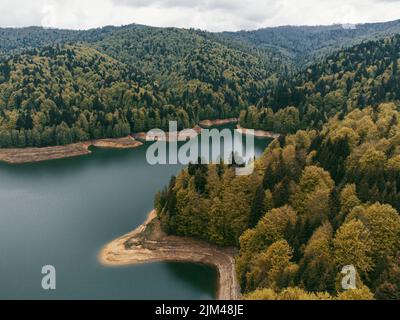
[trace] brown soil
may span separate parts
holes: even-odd
[[[238,132],[239,132],[246,135],[247,134],[249,134],[253,135],[258,138],[263,138],[276,139],[280,137],[281,136],[280,134],[268,131],[260,130],[254,130],[254,133],[250,132],[249,129],[244,128],[239,125],[237,127]]]
[[[122,149],[129,149],[136,148],[143,145],[140,141],[135,140],[133,137],[129,136],[125,138],[113,139],[105,139],[97,140],[93,141],[91,145],[98,148]]]
[[[113,266],[133,265],[156,262],[185,262],[205,264],[216,267],[219,274],[219,287],[217,297],[220,300],[236,300],[240,298],[240,291],[236,276],[235,267],[235,261],[236,249],[230,248],[222,248],[197,240],[167,235],[162,231],[159,220],[157,219],[155,211],[152,211],[144,224],[132,232],[108,244],[101,252],[99,258],[104,265]]]
[[[229,124],[233,124],[238,122],[238,119],[236,118],[231,118],[227,119],[209,120],[200,121],[199,125],[204,128],[209,128],[215,126],[220,126]]]
[[[51,160],[87,155],[91,153],[89,149],[90,146],[94,146],[100,148],[111,148],[120,149],[135,148],[141,146],[142,143],[129,136],[125,138],[109,139],[103,139],[79,143],[72,144],[64,146],[57,146],[41,148],[26,148],[0,149],[0,161],[12,164],[17,164],[37,162]]]
[[[137,133],[133,135],[135,139],[145,142],[160,141],[172,142],[179,141],[186,141],[196,137],[200,134],[203,129],[199,126],[195,126],[195,127],[191,129],[187,129],[179,132],[167,132],[165,133],[165,137],[161,137],[155,134],[151,135],[144,132]]]
[[[56,146],[41,148],[20,148],[0,149],[0,161],[12,164],[16,164],[37,162],[51,160],[87,155],[91,153],[89,149],[90,146],[94,146],[100,148],[113,148],[118,149],[135,148],[141,146],[143,141],[152,141],[161,140],[157,137],[147,137],[145,132],[141,132],[125,138],[109,139],[103,139],[79,143],[63,146]],[[180,141],[187,141],[199,135],[204,128],[205,128],[239,122],[235,117],[230,119],[206,120],[201,122],[191,130],[184,130],[178,133],[168,133],[165,140],[171,142],[179,140]]]

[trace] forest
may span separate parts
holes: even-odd
[[[400,20],[390,22],[349,25],[349,26],[337,24],[328,26],[286,26],[267,28],[251,31],[229,32],[222,33],[226,37],[240,40],[248,44],[251,44],[262,50],[269,50],[272,48],[279,51],[291,60],[297,67],[304,67],[318,59],[323,58],[339,48],[340,49],[352,47],[366,41],[383,39],[385,37],[392,36],[400,32]]]
[[[400,158],[400,133],[398,104],[388,103],[362,109],[355,109],[343,118],[335,116],[320,130],[302,130],[274,141],[256,163],[256,173],[246,177],[236,176],[234,168],[226,165],[192,165],[173,179],[168,187],[157,195],[156,206],[164,228],[168,233],[199,238],[223,246],[235,246],[241,249],[237,261],[237,272],[243,292],[250,299],[370,299],[400,299]],[[354,265],[358,273],[359,284],[356,290],[342,291],[340,286],[341,270],[346,265]]]
[[[128,135],[134,130],[141,131],[154,126],[166,127],[168,118],[179,119],[180,126],[187,127],[189,121],[186,113],[166,104],[155,96],[152,91],[141,87],[134,81],[134,71],[125,65],[94,50],[80,46],[64,46],[34,49],[30,52],[11,58],[0,64],[0,90],[2,94],[0,98],[0,146],[5,147],[15,146],[19,147],[32,146],[63,145],[78,141],[108,137],[119,137]],[[162,110],[155,110],[156,106],[163,106]]]
[[[208,166],[193,164],[171,180],[170,185],[156,196],[156,207],[165,230],[172,234],[194,237],[223,246],[238,247],[237,272],[243,293],[247,299],[283,300],[290,299],[322,300],[371,299],[400,299],[400,171],[399,90],[400,36],[396,36],[368,42],[340,51],[309,67],[293,79],[277,85],[258,104],[241,112],[240,124],[245,127],[277,131],[285,134],[273,142],[257,162],[255,174],[245,177],[236,176],[234,167],[222,165]],[[341,289],[341,269],[349,264],[355,266],[359,285],[356,290],[345,291]]]
[[[364,108],[371,105],[375,106],[382,102],[400,101],[400,73],[399,69],[400,49],[400,35],[390,37],[375,41],[369,41],[361,44],[338,52],[321,61],[309,66],[302,72],[297,73],[294,78],[290,79],[281,78],[269,89],[267,94],[254,106],[250,106],[242,113],[240,119],[241,125],[245,127],[285,133],[293,133],[299,129],[314,128],[319,129],[332,117],[339,113],[343,116],[355,108]],[[292,116],[287,119],[290,123],[285,125],[281,118],[288,113]]]
[[[119,34],[91,46],[87,44],[61,43],[55,45],[29,49],[21,53],[3,57],[0,61],[0,147],[15,147],[61,145],[84,140],[108,137],[119,137],[156,128],[167,129],[169,120],[176,120],[180,129],[192,127],[201,120],[234,117],[248,105],[256,103],[262,96],[275,70],[267,70],[265,59],[210,40],[191,30],[154,29],[138,26],[120,30]]]
[[[164,230],[170,234],[192,237],[222,246],[237,247],[239,254],[236,261],[237,273],[244,298],[272,300],[400,299],[400,20],[388,23],[360,25],[354,30],[339,26],[321,27],[285,27],[233,33],[210,33],[193,29],[157,28],[135,25],[79,31],[34,28],[16,29],[0,29],[0,148],[63,145],[92,139],[119,137],[156,128],[167,129],[169,120],[177,120],[179,129],[194,127],[200,120],[238,117],[241,127],[278,132],[282,136],[272,142],[255,164],[256,171],[251,176],[235,176],[235,165],[203,165],[194,163],[171,179],[170,184],[156,195],[155,205]],[[357,270],[357,290],[343,291],[340,285],[341,269],[352,264]]]
[[[340,26],[322,27],[288,27],[266,29],[245,33],[212,33],[191,29],[161,28],[133,25],[78,31],[36,28],[0,29],[0,147],[17,147],[61,145],[91,139],[122,136],[155,128],[167,129],[168,120],[177,120],[180,128],[192,127],[201,120],[240,117],[242,127],[268,130],[286,134],[311,127],[320,129],[327,120],[338,112],[347,112],[346,108],[361,107],[398,98],[399,72],[396,62],[399,52],[399,36],[385,37],[400,31],[400,21],[361,25],[353,31]],[[306,65],[302,58],[307,51],[313,64]],[[316,59],[326,54],[330,58]],[[353,48],[349,45],[361,43]]]

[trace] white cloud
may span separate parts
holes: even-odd
[[[192,27],[214,31],[248,29],[254,29],[263,27],[292,24],[297,25],[306,24],[310,25],[340,23],[357,23],[395,20],[400,18],[400,0],[253,0],[244,1],[240,0],[68,0],[0,0],[0,26],[19,26],[40,25],[48,27],[83,29],[108,25],[118,25],[135,23],[158,26]]]

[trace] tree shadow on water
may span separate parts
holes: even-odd
[[[175,263],[165,263],[165,267],[175,280],[185,284],[191,287],[207,296],[210,296],[215,299],[218,287],[217,289],[218,284],[217,283],[218,274],[216,269],[212,267],[204,265],[195,264]]]

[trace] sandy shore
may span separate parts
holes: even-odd
[[[220,126],[230,124],[234,124],[238,122],[238,119],[236,118],[228,118],[230,119],[225,119],[209,120],[205,120],[200,122],[199,125],[200,126],[204,128],[209,128],[215,126]]]
[[[184,262],[206,264],[214,267],[218,270],[219,278],[219,283],[217,296],[218,300],[236,300],[240,298],[240,289],[237,281],[235,269],[235,258],[236,250],[231,248],[221,248],[201,241],[173,236],[169,236],[164,233],[156,216],[156,212],[152,211],[145,223],[130,233],[112,242],[104,247],[100,253],[99,258],[100,262],[107,266],[122,266],[133,265],[156,262]]]
[[[92,152],[88,149],[92,146],[99,148],[116,149],[122,149],[135,148],[141,146],[142,143],[129,136],[124,138],[108,139],[102,139],[78,143],[62,146],[56,146],[41,148],[26,148],[0,149],[0,161],[12,164],[30,163],[51,160],[87,155]]]
[[[251,134],[258,138],[263,138],[276,139],[280,137],[282,135],[273,132],[261,130],[254,130],[254,133],[249,131],[249,129],[244,128],[239,125],[238,125],[236,130],[240,133],[245,135],[247,134]]]
[[[155,134],[150,134],[143,132],[137,133],[133,135],[134,138],[140,141],[146,142],[159,141],[175,142],[178,141],[186,141],[196,137],[201,134],[201,133],[203,129],[199,126],[195,126],[194,128],[190,129],[186,129],[179,132],[167,132],[165,133],[165,137],[160,137],[159,135]]]
[[[131,136],[127,136],[129,137],[114,139],[103,139],[92,141],[90,145],[91,146],[99,148],[108,149],[131,149],[139,147],[143,145],[143,143],[137,140]]]

